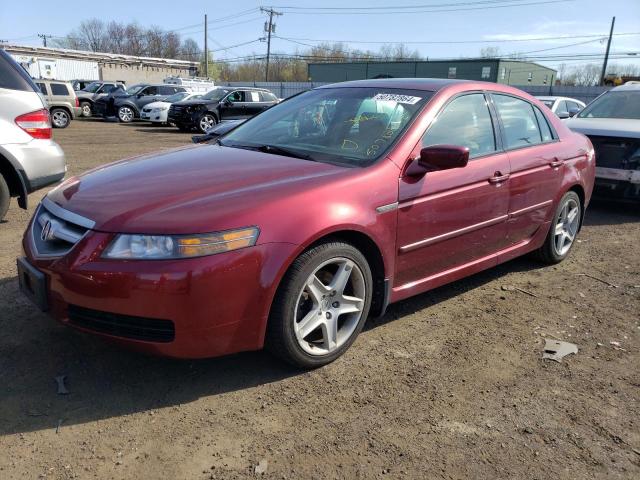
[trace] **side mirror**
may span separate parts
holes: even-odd
[[[464,167],[468,164],[469,156],[469,151],[468,147],[449,145],[433,145],[422,149],[419,157],[417,161],[412,163],[407,170],[407,175],[421,175],[427,172],[432,171],[445,170]]]
[[[561,119],[565,119],[570,118],[570,116],[569,112],[565,111],[561,111],[556,113],[559,118]]]
[[[570,117],[573,117],[581,111],[581,108],[577,108],[576,107],[569,109],[568,113]]]

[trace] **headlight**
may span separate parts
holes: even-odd
[[[102,254],[103,258],[118,259],[140,259],[144,260],[188,258],[218,254],[252,246],[256,243],[260,230],[255,226],[241,229],[213,233],[192,235],[151,235],[129,234],[118,234]]]

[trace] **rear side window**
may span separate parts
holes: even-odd
[[[424,136],[422,142],[423,147],[441,144],[457,145],[469,148],[471,158],[497,151],[496,146],[493,124],[484,94],[467,94],[454,99],[438,115]]]
[[[38,89],[43,93],[41,94],[48,95],[47,88],[46,89],[46,84],[42,83],[37,83],[37,85]]]
[[[52,95],[65,96],[69,96],[70,94],[68,89],[66,85],[65,84],[55,83],[51,83],[50,86],[50,90],[51,88]]]
[[[16,63],[11,56],[2,50],[0,50],[0,88],[23,91],[32,91],[37,92],[38,90],[28,74],[23,67]]]
[[[264,102],[273,102],[277,101],[277,97],[273,94],[269,92],[260,92],[261,101]]]
[[[547,142],[552,141],[554,137],[551,130],[546,118],[538,108],[534,106],[534,111],[537,119],[541,134],[542,140],[543,142]]]
[[[538,144],[542,142],[542,138],[537,119],[531,104],[518,98],[504,95],[493,94],[494,102],[503,125],[505,140],[505,145],[507,149],[519,148]]]

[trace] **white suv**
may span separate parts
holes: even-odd
[[[0,49],[0,220],[4,217],[8,209],[11,197],[17,197],[19,206],[27,209],[27,194],[59,181],[64,177],[66,171],[65,156],[59,145],[52,140],[52,133],[50,113],[39,91],[24,69],[15,62],[4,50]]]

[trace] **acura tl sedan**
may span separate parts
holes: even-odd
[[[207,357],[265,348],[298,367],[314,368],[335,360],[351,346],[369,316],[381,316],[388,305],[533,251],[545,263],[558,263],[568,256],[580,228],[594,184],[594,150],[586,136],[571,131],[536,99],[515,88],[491,83],[454,80],[412,79],[380,79],[328,85],[296,96],[243,123],[210,144],[201,144],[116,162],[69,179],[44,197],[23,238],[24,257],[17,259],[21,289],[41,308],[65,324],[147,352],[176,357]]]

